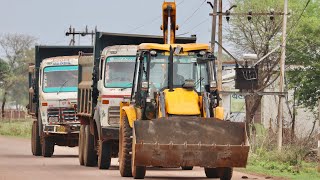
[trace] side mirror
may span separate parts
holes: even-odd
[[[103,83],[102,82],[104,81],[100,80],[97,82],[97,87],[98,91],[101,91],[102,89]]]
[[[149,83],[146,81],[142,81],[141,90],[144,91],[148,91],[148,87]]]

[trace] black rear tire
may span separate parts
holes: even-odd
[[[35,156],[41,156],[42,154],[40,139],[39,132],[39,127],[37,121],[33,121],[32,127],[32,131],[31,144],[32,154]]]
[[[207,178],[219,178],[220,177],[219,174],[219,170],[216,168],[204,168],[205,172]]]
[[[113,145],[109,142],[104,142],[101,140],[99,140],[99,144],[98,157],[98,168],[101,169],[109,169],[111,164],[111,160],[112,150],[111,145]]]
[[[46,137],[43,138],[42,149],[42,153],[43,157],[51,157],[53,155],[54,151],[54,142],[51,141]]]
[[[80,128],[79,136],[78,147],[79,154],[78,155],[80,165],[82,165],[83,167],[84,163],[84,152],[83,154],[84,148],[84,143],[85,137],[84,139],[85,133],[85,125],[81,125]]]
[[[182,168],[181,166],[182,170],[193,170],[193,166],[182,166]]]
[[[85,125],[85,132],[84,149],[83,154],[84,152],[83,158],[84,156],[84,165],[90,167],[96,166],[97,164],[97,153],[94,146],[94,137],[90,132],[90,127],[89,125]]]
[[[131,160],[131,156],[130,152],[132,152],[132,138],[131,140],[132,133],[132,129],[129,124],[128,119],[125,113],[123,113],[122,122],[121,121],[122,126],[120,126],[119,146],[119,167],[120,173],[122,177],[132,177]]]

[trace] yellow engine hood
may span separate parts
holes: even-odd
[[[187,90],[182,88],[176,88],[171,93],[168,89],[164,90],[166,111],[168,114],[181,115],[200,115],[199,97],[197,93],[194,91]]]

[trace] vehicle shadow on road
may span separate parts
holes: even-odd
[[[148,178],[157,179],[172,179],[179,180],[179,179],[183,180],[187,179],[194,180],[207,179],[209,178],[203,177],[183,177],[171,176],[173,177],[168,176],[162,177],[164,176],[146,176],[146,180],[147,178],[150,179]]]
[[[50,158],[76,158],[79,156],[77,155],[54,155]]]
[[[33,158],[36,156],[31,155],[17,154],[4,154],[0,155],[0,157],[9,158]],[[40,155],[39,157],[41,157]]]

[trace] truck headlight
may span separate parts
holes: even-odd
[[[54,123],[54,124],[59,122],[59,118],[57,117],[49,117],[49,121],[50,123]]]

